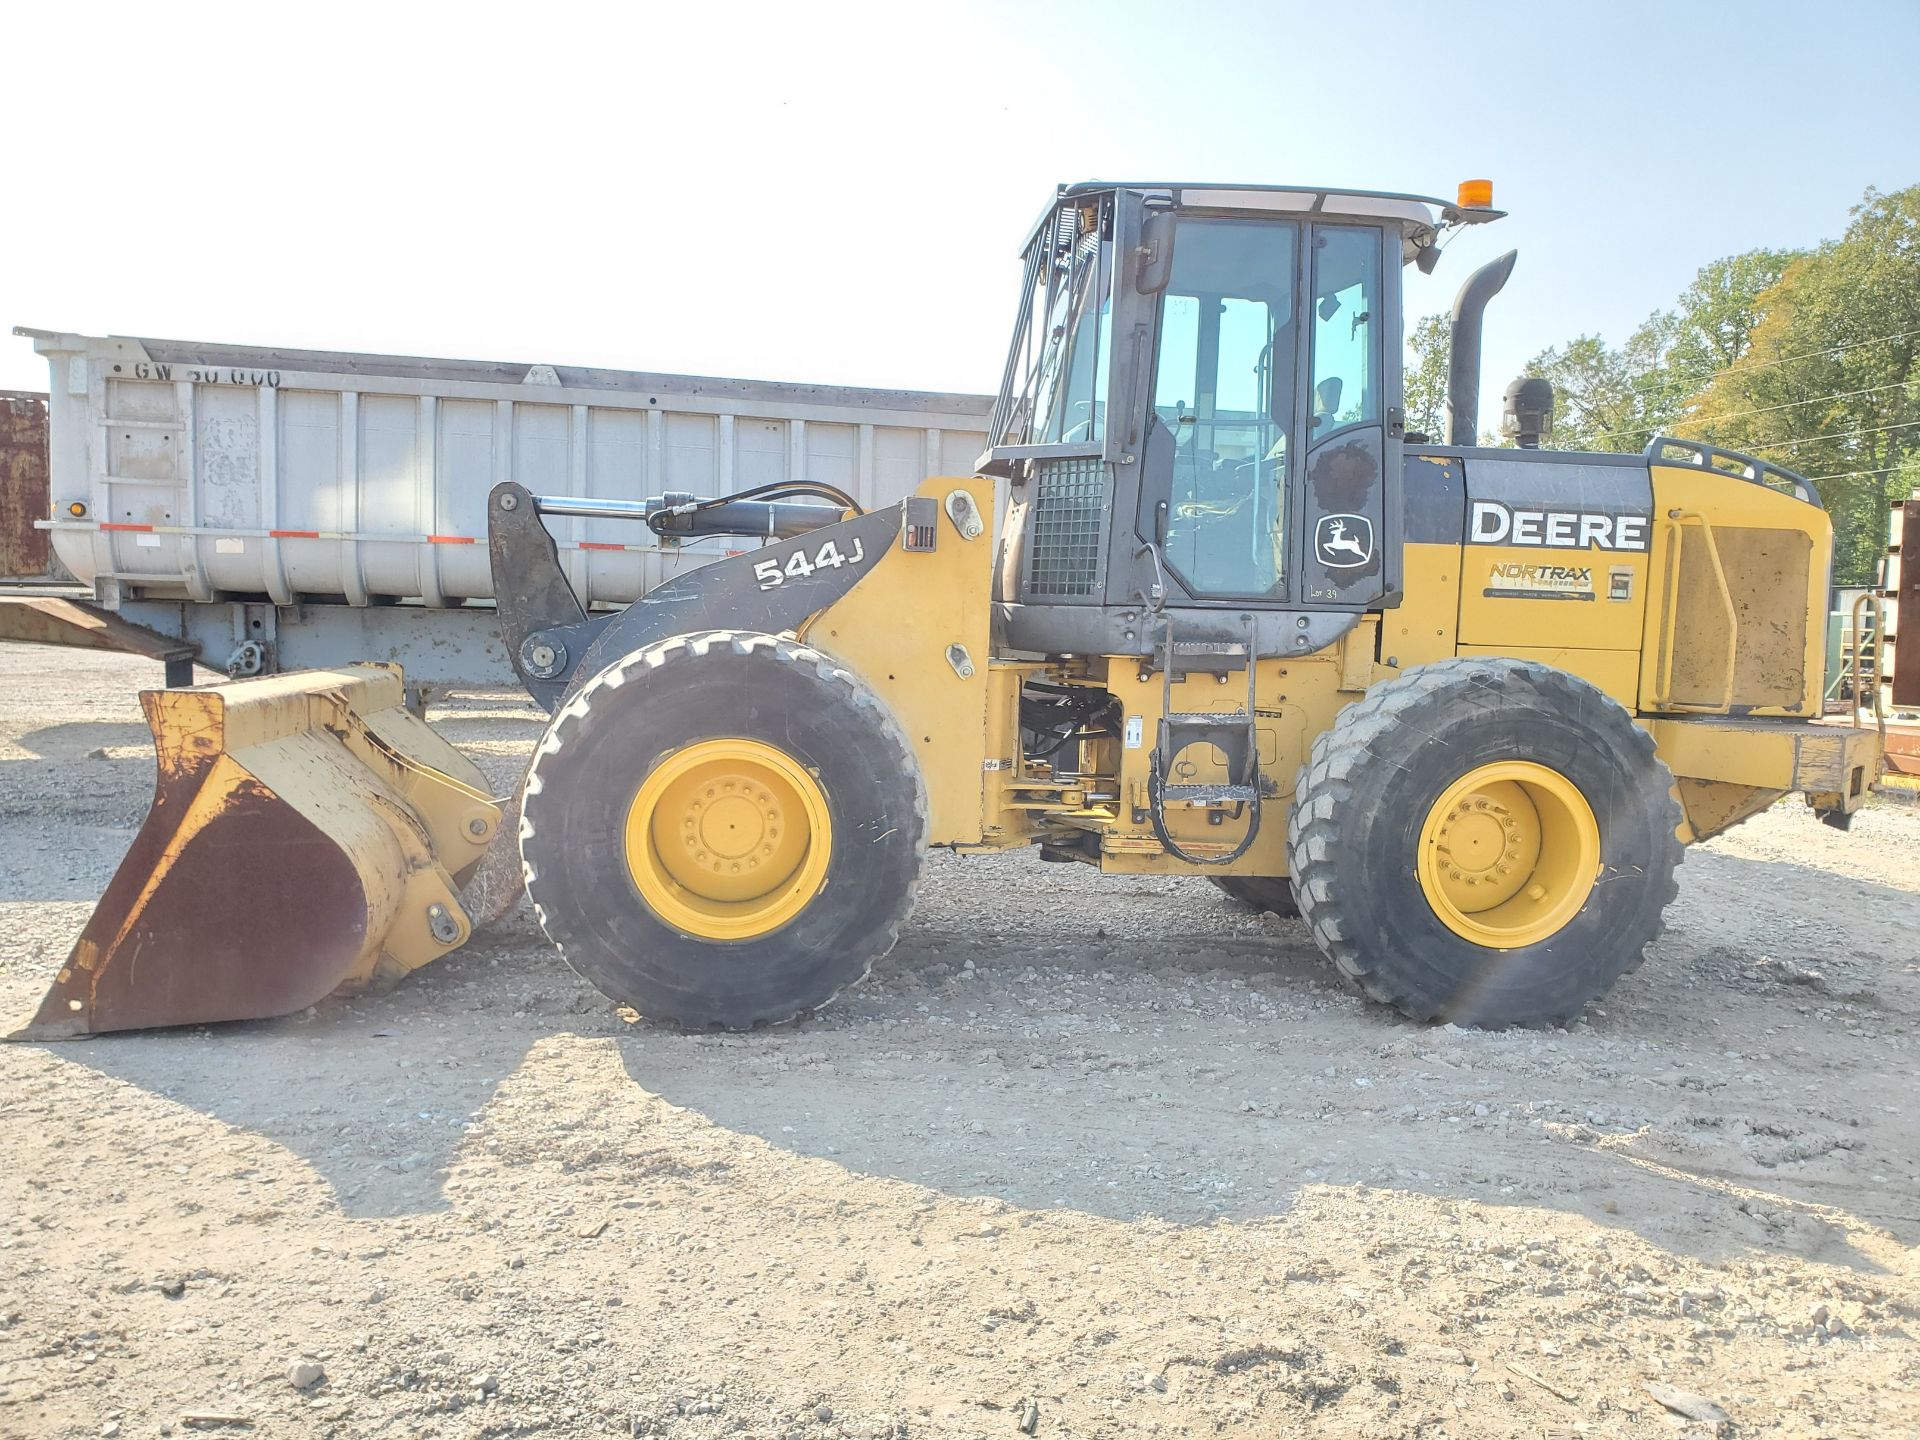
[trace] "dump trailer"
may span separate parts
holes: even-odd
[[[927,475],[971,468],[983,444],[992,397],[531,363],[398,356],[18,328],[49,365],[50,394],[42,408],[37,503],[17,508],[22,536],[94,593],[70,603],[72,624],[0,604],[0,638],[93,644],[104,626],[169,659],[168,684],[191,684],[193,663],[238,677],[362,662],[400,663],[413,689],[514,682],[493,616],[484,524],[489,488],[508,476],[539,490],[587,498],[681,491],[718,495],[790,478],[827,480],[871,508],[901,499]],[[739,547],[730,538],[684,539],[582,517],[552,524],[572,585],[589,607],[622,607],[664,580]],[[6,551],[7,505],[0,496],[0,552]]]
[[[1510,253],[1469,277],[1456,304],[1447,436],[1407,434],[1400,375],[1402,266],[1432,268],[1447,231],[1498,219],[1488,186],[1470,182],[1456,198],[1270,186],[1097,182],[1061,187],[1029,233],[1013,338],[976,473],[929,478],[901,502],[869,509],[836,485],[794,477],[740,496],[603,499],[495,484],[484,517],[500,639],[523,686],[551,717],[524,779],[518,839],[526,887],[547,936],[610,999],[684,1026],[742,1028],[810,1012],[865,975],[910,913],[924,853],[1012,850],[1120,874],[1193,875],[1300,919],[1343,975],[1412,1018],[1491,1026],[1568,1021],[1639,963],[1673,896],[1682,850],[1795,792],[1842,827],[1877,780],[1881,744],[1872,727],[1820,721],[1831,524],[1808,481],[1746,456],[1662,436],[1640,457],[1548,451],[1551,397],[1533,382],[1509,390],[1510,450],[1476,446],[1481,312],[1513,268]],[[595,611],[573,582],[553,526],[584,515],[656,535],[757,537],[762,543],[661,583],[624,608]],[[141,973],[192,979],[197,956],[150,931]],[[386,927],[416,945],[432,912],[407,896]],[[111,972],[122,952],[105,936],[70,967]],[[252,962],[271,970],[300,942],[262,933]],[[75,990],[66,1028],[108,1028]]]

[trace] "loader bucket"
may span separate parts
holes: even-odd
[[[473,926],[459,899],[459,883],[478,865],[498,827],[500,812],[476,767],[405,708],[399,668],[369,665],[279,675],[212,687],[147,691],[140,696],[157,747],[155,802],[126,856],[35,1015],[6,1034],[9,1039],[53,1039],[130,1029],[286,1015],[327,997],[381,986],[466,942]]]

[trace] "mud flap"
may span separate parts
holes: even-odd
[[[121,1030],[286,1015],[326,998],[386,984],[465,943],[473,929],[459,892],[498,831],[501,813],[477,767],[403,707],[403,678],[398,667],[369,665],[285,674],[213,687],[147,691],[140,696],[157,749],[155,801],[123,862],[33,1017],[5,1027],[7,1039],[54,1039]]]

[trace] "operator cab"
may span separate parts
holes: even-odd
[[[982,470],[1009,480],[1011,507],[994,597],[1007,642],[1018,650],[1151,655],[1175,622],[1184,641],[1237,642],[1262,654],[1299,653],[1331,643],[1369,609],[1398,603],[1401,454],[1401,265],[1431,266],[1442,226],[1496,214],[1411,195],[1251,186],[1086,183],[1062,188],[1033,230],[1025,251],[1025,284]]]

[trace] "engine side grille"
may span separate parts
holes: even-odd
[[[1026,546],[1025,598],[1029,601],[1097,596],[1102,586],[1109,491],[1103,462],[1090,457],[1041,461],[1036,467],[1030,523]]]

